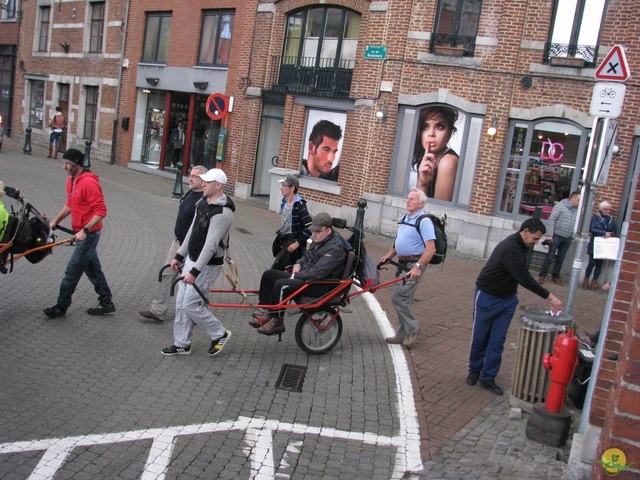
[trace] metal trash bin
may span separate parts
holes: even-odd
[[[561,312],[559,315],[551,315],[547,309],[534,308],[525,310],[521,316],[515,364],[512,381],[510,404],[530,413],[533,405],[545,401],[549,383],[549,376],[543,365],[543,358],[545,354],[552,352],[555,341],[559,334],[575,328],[572,316]]]

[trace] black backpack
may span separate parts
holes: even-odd
[[[447,237],[445,229],[446,223],[446,214],[443,214],[441,218],[430,213],[420,215],[416,220],[415,224],[406,223],[407,214],[403,217],[402,221],[397,223],[415,227],[424,244],[424,240],[420,231],[420,223],[425,217],[430,219],[433,224],[436,237],[435,241],[436,251],[429,262],[431,264],[437,265],[443,263],[446,257],[447,247]]]

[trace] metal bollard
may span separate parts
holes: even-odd
[[[176,166],[177,170],[172,195],[178,197],[183,197],[183,192],[182,173],[183,163],[179,161]]]
[[[90,155],[92,142],[90,140],[86,140],[88,141],[85,141],[85,153],[83,162],[82,167],[85,169],[89,169],[91,166]]]
[[[23,149],[23,153],[28,154],[30,155],[32,151],[31,142],[31,134],[32,130],[29,126],[25,131],[26,132],[25,137],[25,143]]]

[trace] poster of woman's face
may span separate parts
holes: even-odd
[[[425,192],[427,197],[452,202],[458,168],[460,146],[462,135],[456,135],[459,126],[463,126],[465,121],[465,115],[454,108],[444,105],[431,105],[420,109],[417,132],[411,165],[410,188],[415,186]]]
[[[344,131],[346,123],[346,113],[309,109],[307,119],[304,140],[303,158],[301,168],[302,174],[333,181],[338,181],[340,156]]]

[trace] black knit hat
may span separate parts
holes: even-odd
[[[80,166],[82,166],[84,159],[84,154],[80,150],[71,148],[67,149],[63,155],[63,161]]]

